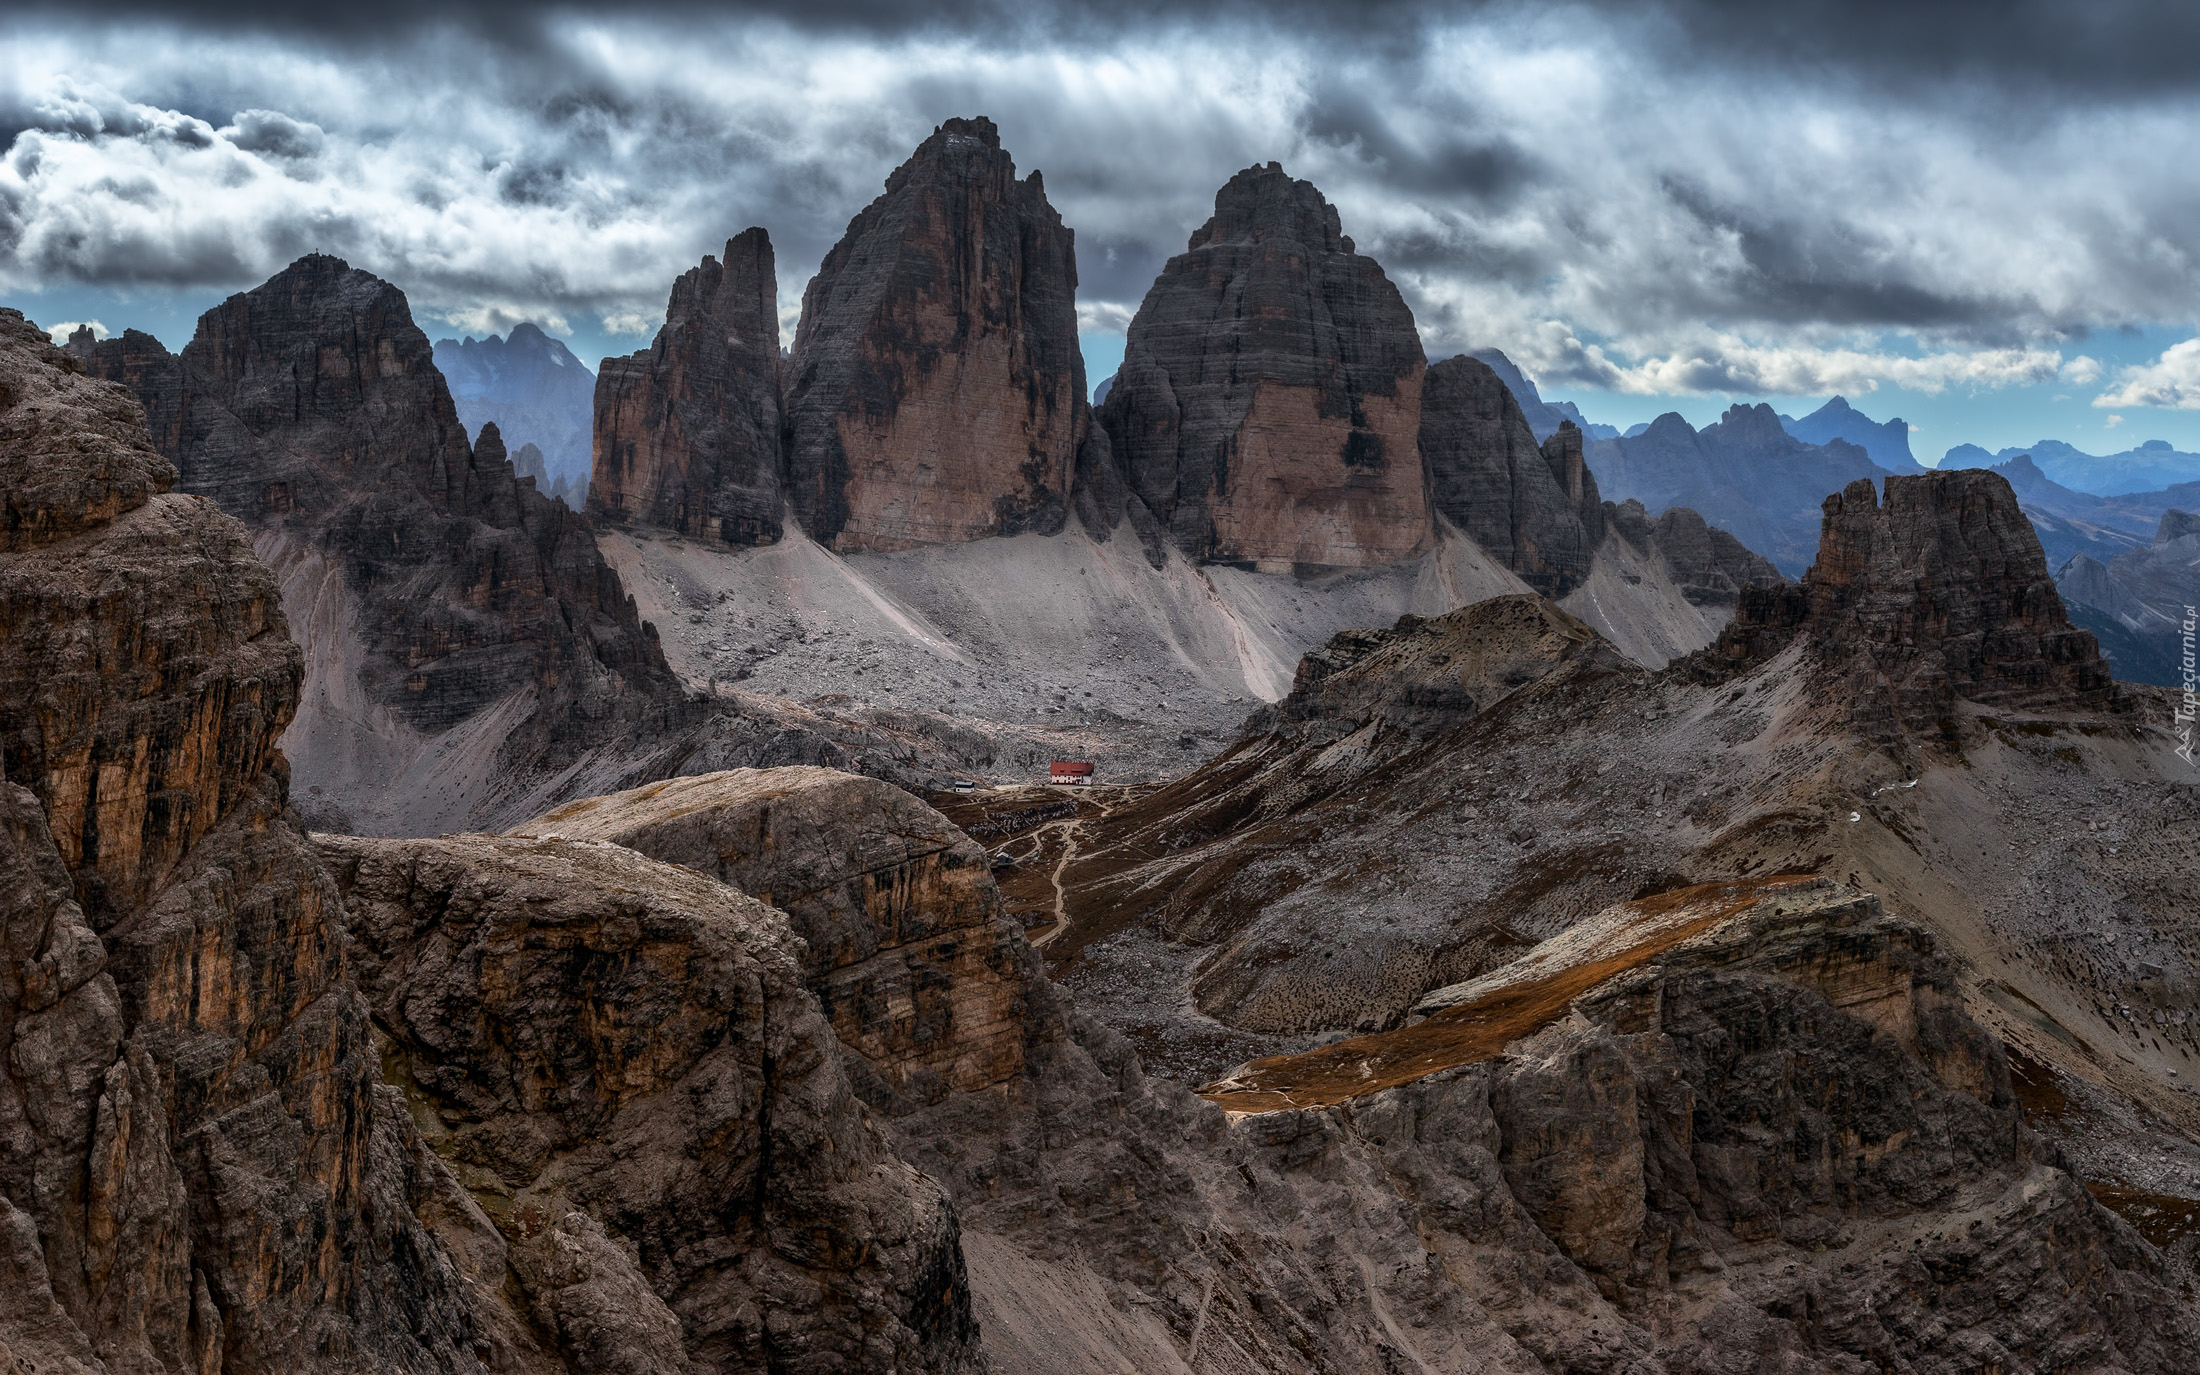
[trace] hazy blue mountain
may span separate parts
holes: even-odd
[[[1688,506],[1793,577],[1802,575],[1815,557],[1826,498],[1860,477],[1882,485],[1887,473],[1856,444],[1838,438],[1818,446],[1789,435],[1769,405],[1733,405],[1718,422],[1698,432],[1676,413],[1664,414],[1639,433],[1590,443],[1585,457],[1604,494],[1613,501],[1639,500],[1652,512]]]
[[[1993,467],[2028,453],[2043,473],[2057,483],[2079,492],[2108,497],[2153,491],[2200,480],[2200,454],[2178,451],[2165,440],[2149,440],[2130,450],[2105,456],[2086,454],[2064,441],[2043,439],[2028,447],[2010,447],[1991,454],[1975,444],[1962,444],[1948,450],[1940,465],[1944,468]]]
[[[1494,349],[1475,350],[1469,355],[1489,366],[1504,382],[1525,416],[1536,439],[1539,443],[1558,430],[1562,421],[1570,421],[1583,431],[1586,440],[1616,439],[1619,433],[1616,427],[1588,422],[1572,402],[1547,402],[1540,395],[1536,387],[1502,351]]]
[[[505,337],[445,339],[435,342],[432,356],[448,383],[460,419],[472,437],[484,423],[495,422],[508,447],[515,452],[531,442],[541,452],[547,494],[561,478],[570,489],[585,491],[590,471],[595,377],[566,347],[531,323],[521,323]]]
[[[1923,470],[1911,454],[1908,423],[1899,418],[1880,423],[1853,408],[1843,396],[1835,395],[1819,409],[1800,419],[1780,415],[1780,423],[1787,432],[1808,443],[1822,445],[1838,438],[1863,448],[1873,462],[1893,473],[1910,473]]]
[[[2188,607],[2200,603],[2200,514],[2176,507],[2164,512],[2152,540],[2122,552],[2106,563],[2083,553],[2058,566],[2057,588],[2074,621],[2097,634],[2117,678],[2170,686],[2182,681],[2182,622]],[[2184,484],[2200,496],[2200,483]]]
[[[2027,454],[2020,453],[2006,462],[1990,465],[1943,462],[1948,467],[1986,466],[2006,477],[2040,540],[2050,568],[2059,568],[2076,556],[2087,556],[2104,564],[2148,540],[2160,515],[2065,487],[2049,478]]]

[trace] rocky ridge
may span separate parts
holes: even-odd
[[[2072,626],[2048,574],[2040,545],[2006,481],[1988,471],[1958,470],[1889,480],[1884,504],[1869,480],[1859,480],[1826,501],[1819,555],[1800,585],[1746,590],[1730,628],[1696,660],[1705,667],[1731,668],[1768,660],[1800,636],[1818,659],[1844,672],[1855,721],[1874,738],[1892,739],[1902,731],[1954,733],[1957,701],[2114,713],[2131,709],[2117,692],[2093,636]]]
[[[1922,926],[1951,957],[1966,1010],[2020,1049],[2030,1119],[2163,1247],[2192,1247],[2171,1220],[2200,1201],[2199,1115],[2181,1084],[2200,1064],[2183,944],[2191,936],[2178,895],[2200,878],[2182,831],[2196,816],[2188,766],[2171,753],[2170,703],[2133,689],[2138,711],[2120,706],[2099,667],[2075,661],[2082,638],[2028,590],[2045,582],[2036,548],[2025,561],[2008,495],[1920,477],[1897,482],[1896,512],[1911,511],[1917,567],[1867,558],[1838,594],[1843,608],[1880,607],[1869,624],[1912,627],[1909,647],[1876,642],[1842,609],[1823,625],[1802,618],[1784,643],[1715,673],[1684,663],[1662,673],[1546,674],[1432,733],[1407,732],[1375,683],[1293,723],[1269,716],[1218,758],[1164,790],[1084,801],[1071,848],[1036,844],[1023,862],[1058,870],[1064,927],[1045,942],[1052,969],[1084,1006],[1130,1036],[1148,1063],[1179,1079],[1206,1079],[1249,1057],[1306,1050],[1335,1033],[1401,1026],[1422,993],[1495,970],[1616,902],[1685,885],[1783,873],[1820,874],[1878,894],[1892,916]],[[1939,713],[1921,729],[1904,723],[1896,684],[1937,680],[1952,665]],[[1430,638],[1430,626],[1373,634],[1348,657],[1367,664]],[[1837,552],[1853,519],[1891,539],[1888,514],[1831,504],[1827,536]],[[1849,672],[1857,661],[1886,665],[1885,687],[1860,692]],[[1413,688],[1415,656],[1401,657],[1396,700],[1411,704]],[[1014,870],[1004,880],[1013,901],[1029,888]],[[1923,586],[1937,614],[1916,614]]]
[[[1163,1368],[1291,1371],[1474,1359],[1493,1369],[1690,1368],[1742,1333],[1805,1369],[1836,1369],[1899,1348],[1918,1370],[1960,1369],[1975,1359],[2118,1359],[2137,1369],[2165,1368],[2182,1336],[2146,1245],[2086,1195],[2049,1148],[2021,1127],[1997,1045],[1951,1005],[1946,966],[1921,930],[1882,916],[1873,900],[1816,879],[1730,886],[1682,947],[1608,968],[1595,941],[1577,942],[1594,991],[1494,1043],[1500,1053],[1394,1085],[1357,1082],[1335,1108],[1245,1111],[1223,1090],[1224,1112],[1142,1072],[1121,1042],[1062,998],[1019,939],[1004,948],[1026,1055],[1017,1072],[985,1085],[949,1085],[922,1102],[872,1089],[899,1149],[955,1196],[974,1306],[992,1369],[1007,1372]],[[992,880],[973,866],[967,887],[924,882],[905,858],[921,819],[846,804],[861,782],[812,771],[763,771],[611,799],[529,827],[591,826],[781,893],[840,933],[867,907],[882,938],[915,918],[947,929]],[[1764,1125],[1800,1140],[1836,1133],[1861,1149],[1834,1162],[1804,1150],[1790,1172],[1739,1169],[1763,1145]],[[1701,894],[1683,893],[1660,910],[1691,918]],[[933,1019],[948,1043],[966,1029],[950,1011]],[[873,1058],[861,1035],[843,1040],[852,1063]],[[1986,1288],[2027,1295],[2015,1306],[1982,1300]],[[1364,1055],[1360,1041],[1321,1054]],[[838,976],[813,960],[813,983]]]

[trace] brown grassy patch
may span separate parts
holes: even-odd
[[[2190,1199],[2152,1193],[2118,1181],[2087,1182],[2087,1189],[2099,1202],[2125,1219],[2157,1248],[2166,1249],[2176,1242],[2200,1233],[2200,1202]]]
[[[1786,875],[1770,878],[1698,885],[1644,898],[1631,904],[1644,922],[1695,907],[1698,913],[1595,959],[1499,989],[1477,1002],[1445,1009],[1412,1026],[1343,1041],[1315,1051],[1257,1059],[1227,1087],[1203,1095],[1231,1112],[1255,1113],[1324,1106],[1411,1081],[1442,1070],[1493,1058],[1509,1044],[1556,1021],[1579,995],[1754,905],[1768,891],[1808,881],[1808,876]]]

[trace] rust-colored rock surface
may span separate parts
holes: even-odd
[[[1818,558],[1799,585],[1746,589],[1727,633],[1697,658],[1707,669],[1722,670],[1762,661],[1803,635],[1815,654],[1844,666],[1846,693],[1858,723],[1876,735],[1951,731],[1955,701],[2083,710],[2116,709],[2121,699],[2094,636],[2071,625],[2048,571],[2039,541],[2003,475],[1975,468],[1888,479],[1884,504],[1868,480],[1859,479],[1826,500]]]
[[[379,1090],[365,1007],[347,981],[330,914],[336,895],[285,801],[285,770],[274,743],[296,706],[301,669],[269,574],[238,523],[201,498],[175,493],[127,391],[87,380],[17,314],[0,312],[0,464],[37,455],[43,518],[0,559],[0,990],[0,1353],[14,1370],[480,1370],[495,1322],[413,1205],[434,1187],[406,1149],[407,1131]]]
[[[428,1142],[496,1222],[534,1321],[578,1371],[966,1371],[978,1363],[954,1213],[937,1186],[897,1158],[851,1092],[831,1027],[804,985],[799,946],[783,915],[705,876],[605,843],[465,836],[415,842],[318,837],[341,892],[356,975],[392,1045],[385,1058]]]
[[[1418,446],[1425,360],[1410,311],[1378,266],[1342,234],[1337,213],[1310,183],[1294,180],[1272,163],[1240,172],[1217,193],[1215,213],[1157,279],[1129,328],[1125,359],[1101,412],[1115,462],[1140,500],[1166,526],[1177,547],[1193,557],[1281,568],[1370,566],[1410,557],[1426,549],[1433,532]]]
[[[884,194],[856,216],[805,291],[800,325],[788,368],[788,486],[794,510],[810,537],[841,550],[888,550],[1063,528],[1073,459],[1089,419],[1076,327],[1074,237],[1048,203],[1037,171],[1019,181],[990,119],[949,119],[889,178]]]
[[[515,834],[610,841],[709,874],[786,912],[806,944],[803,969],[841,1040],[864,1058],[876,1080],[859,1083],[884,1107],[937,1101],[946,1092],[976,1090],[1012,1079],[1023,1071],[1023,985],[1037,976],[1020,930],[1004,917],[985,851],[925,804],[890,784],[818,767],[737,770],[674,780],[565,805],[516,829]]]
[[[594,457],[588,509],[613,522],[648,526],[737,545],[770,544],[782,533],[780,354],[775,260],[769,237],[762,228],[750,228],[726,243],[723,260],[711,256],[674,282],[663,326],[648,351],[602,361],[596,384]]]

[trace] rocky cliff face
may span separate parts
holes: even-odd
[[[1601,496],[1583,460],[1581,431],[1564,419],[1539,447],[1513,394],[1490,365],[1462,354],[1429,368],[1423,389],[1417,442],[1428,471],[1431,505],[1537,590],[1554,598],[1566,596],[1586,579],[1604,527]]]
[[[1101,413],[1113,454],[1132,492],[1163,524],[1177,547],[1192,557],[1269,566],[1357,567],[1391,562],[1420,552],[1431,538],[1428,503],[1417,445],[1425,361],[1409,310],[1379,267],[1342,234],[1337,213],[1311,184],[1294,180],[1273,163],[1239,172],[1217,195],[1215,214],[1156,280],[1129,329],[1125,360]]]
[[[802,970],[842,1042],[862,1056],[857,1080],[874,1106],[898,1115],[952,1091],[970,1092],[1017,1078],[1024,1068],[1021,1012],[1027,953],[1021,931],[1004,918],[984,850],[911,795],[890,785],[821,767],[730,771],[675,780],[566,805],[516,829],[516,834],[605,840],[708,874],[783,909],[806,944]]]
[[[854,219],[807,289],[787,380],[787,481],[792,506],[809,537],[841,550],[885,550],[1063,528],[1074,456],[1088,423],[1082,360],[1076,341],[1074,237],[1047,201],[1038,172],[1019,181],[990,119],[948,120],[889,178],[885,193]]]
[[[330,824],[372,830],[437,829],[539,785],[597,746],[679,726],[690,714],[654,640],[578,516],[517,479],[493,425],[469,446],[429,347],[397,289],[330,257],[311,256],[208,313],[180,358],[163,360],[156,341],[135,333],[92,349],[93,372],[137,388],[185,490],[210,497],[253,529],[256,545],[283,577],[285,602],[306,643],[310,687],[287,747],[306,798],[344,799]],[[433,784],[413,778],[430,737],[442,737]],[[448,804],[423,803],[432,786]]]
[[[895,1157],[851,1093],[830,1027],[803,985],[799,946],[783,915],[710,879],[608,844],[468,836],[429,841],[318,840],[342,893],[348,950],[424,1139],[496,1221],[495,1242],[545,1343],[574,1371],[961,1371],[979,1368],[954,1214],[938,1187]]]
[[[11,495],[28,506],[0,555],[0,741],[7,779],[0,796],[0,1195],[0,1356],[15,1370],[477,1370],[494,1303],[477,1312],[458,1269],[413,1208],[435,1183],[419,1166],[402,1112],[379,1087],[365,1008],[347,982],[330,919],[336,896],[285,801],[285,771],[275,740],[297,706],[301,660],[286,632],[275,581],[236,522],[205,500],[168,491],[174,471],[155,451],[127,391],[85,379],[15,312],[0,313],[0,449]]]
[[[1721,667],[1760,661],[1800,636],[1820,660],[1840,666],[1846,677],[1833,691],[1847,700],[1858,723],[1874,735],[1891,738],[1905,731],[1944,736],[1953,731],[1956,700],[2094,712],[2124,710],[2093,635],[2072,627],[2050,577],[2037,539],[2005,480],[1989,471],[1961,470],[1890,479],[1883,505],[1869,480],[1858,480],[1824,502],[1824,527],[1817,559],[1799,586],[1745,591],[1730,629],[1698,662]]]
[[[723,261],[709,257],[674,283],[663,326],[650,349],[624,358],[606,358],[596,383],[594,465],[589,492],[590,510],[613,522],[630,522],[737,545],[772,544],[782,533],[780,354],[775,259],[766,231],[753,227],[726,243]]]

